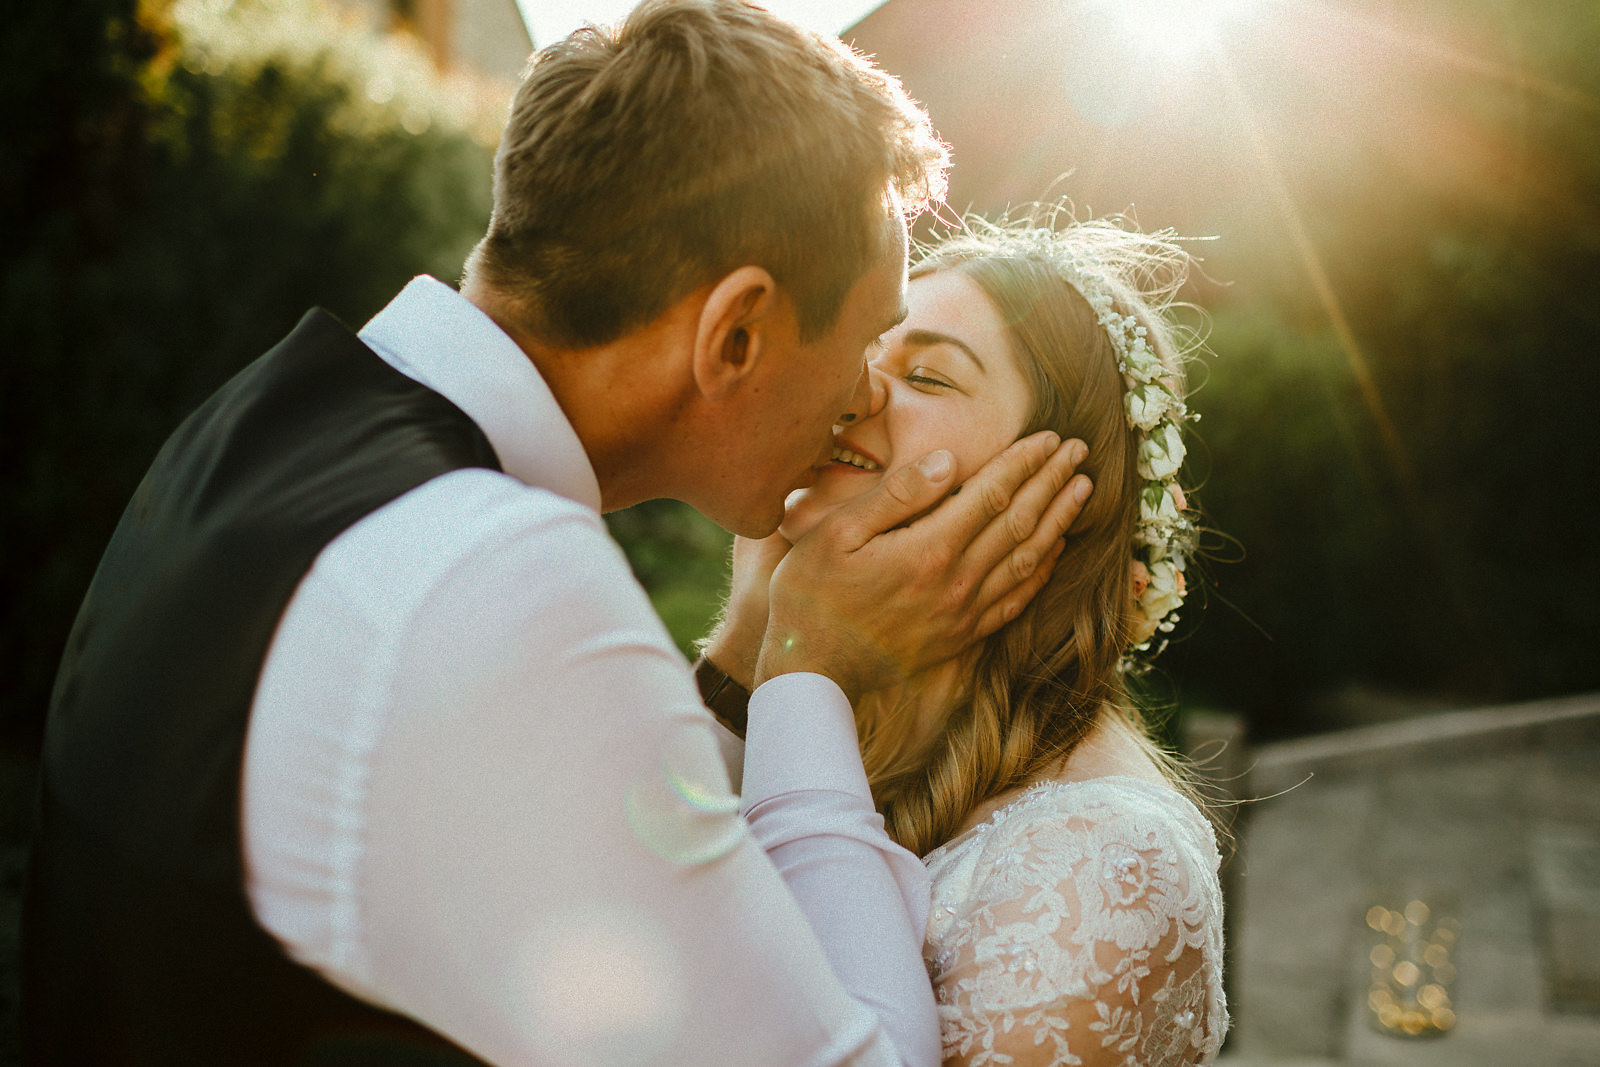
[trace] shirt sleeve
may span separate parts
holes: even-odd
[[[429,483],[358,524],[325,550],[286,612],[264,670],[247,743],[244,789],[248,887],[257,915],[297,959],[364,999],[414,1017],[495,1065],[607,1062],[865,1065],[938,1062],[936,1030],[901,853],[871,822],[870,800],[841,785],[843,745],[759,795],[746,823],[690,674],[594,513],[490,472],[457,472]],[[838,706],[818,708],[804,681],[775,706],[776,716],[840,731]],[[807,923],[832,911],[858,916],[820,932]]]
[[[816,674],[789,674],[768,681],[751,696],[745,755],[742,809],[758,842],[775,864],[823,946],[832,967],[857,999],[873,1007],[905,1063],[939,1063],[938,1024],[921,952],[931,888],[921,859],[890,841],[881,816],[875,809],[861,760],[853,712],[842,691],[830,680]]]

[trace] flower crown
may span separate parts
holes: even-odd
[[[1186,455],[1180,426],[1189,416],[1178,379],[1151,347],[1147,328],[1134,316],[1119,312],[1104,267],[1057,245],[1051,257],[1062,275],[1087,301],[1116,352],[1125,387],[1124,408],[1128,423],[1137,438],[1137,470],[1143,482],[1139,492],[1139,512],[1134,534],[1135,558],[1133,581],[1139,618],[1135,625],[1131,652],[1147,652],[1158,633],[1171,633],[1179,617],[1176,612],[1187,594],[1184,573],[1194,539],[1194,525],[1184,513],[1188,504],[1175,478]]]

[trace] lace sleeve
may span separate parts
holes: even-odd
[[[929,963],[938,998],[946,1064],[1170,1067],[1209,1062],[1220,1045],[1227,1021],[1220,990],[1220,898],[1215,879],[1215,845],[1206,826],[1204,843],[1196,839],[1197,828],[1127,812],[1122,804],[1104,803],[1061,810],[1059,806],[1032,804],[990,828],[971,859],[970,891],[935,900],[943,905],[930,928]]]

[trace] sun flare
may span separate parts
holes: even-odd
[[[1214,50],[1222,44],[1227,31],[1263,5],[1264,0],[1094,0],[1094,6],[1125,41],[1147,55],[1177,60],[1195,56]]]

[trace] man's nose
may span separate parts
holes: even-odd
[[[887,396],[887,384],[883,373],[871,365],[866,364],[850,404],[839,418],[840,424],[848,425],[877,413],[883,406]]]

